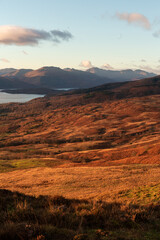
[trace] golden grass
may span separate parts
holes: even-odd
[[[101,199],[105,201],[124,201],[124,198],[122,198],[120,193],[135,188],[146,186],[151,186],[160,183],[160,165],[125,165],[121,166],[101,167],[87,167],[49,168],[38,168],[23,170],[19,170],[7,173],[0,173],[0,188],[14,191],[18,191],[23,193],[37,196],[42,195],[49,195],[53,196],[57,195],[61,195],[68,198],[87,199],[92,199],[96,200]]]

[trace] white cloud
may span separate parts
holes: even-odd
[[[85,60],[81,62],[79,66],[86,68],[92,68],[93,66],[91,62],[92,61],[86,60]]]
[[[8,59],[2,58],[1,57],[0,61],[5,63],[9,63],[10,61]]]
[[[34,29],[19,27],[21,26],[3,25],[5,26],[0,26],[0,44],[11,45],[23,46],[26,45],[33,46],[38,45],[40,41],[52,41],[56,43],[60,43],[62,41],[67,41],[73,37],[72,34],[67,31],[65,31],[53,30],[48,32],[48,31]]]
[[[106,64],[102,65],[101,69],[102,68],[109,70],[113,70],[114,68],[109,64],[105,63]]]
[[[130,24],[134,24],[148,30],[151,29],[151,25],[148,19],[143,14],[135,13],[117,13],[116,16],[119,20],[127,21]]]
[[[154,67],[147,65],[135,65],[133,66],[137,68],[135,69],[140,69],[151,73],[160,74],[160,70],[159,66],[152,66]]]

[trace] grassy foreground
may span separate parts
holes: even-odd
[[[56,195],[60,195],[66,198],[73,199],[71,198],[79,199],[94,200],[98,201],[100,200],[108,202],[122,202],[128,204],[130,203],[143,205],[152,203],[156,204],[160,199],[160,165],[141,165],[136,164],[132,165],[128,165],[104,167],[88,167],[84,166],[78,167],[57,167],[53,168],[45,167],[41,167],[25,169],[21,169],[17,168],[17,170],[9,172],[0,173],[0,189],[7,189],[13,191],[17,191],[25,194],[34,196],[45,195],[49,195],[53,197]]]
[[[160,165],[124,165],[122,166],[100,167],[49,168],[43,167],[17,170],[0,174],[0,240],[66,240],[160,240],[160,185],[159,181],[160,177]]]
[[[153,204],[142,206],[136,204],[124,205],[120,203],[112,202],[114,203],[108,203],[101,201],[94,201],[67,199],[60,196],[51,197],[47,196],[40,196],[37,198],[6,190],[1,189],[0,192],[1,197],[0,206],[1,215],[0,220],[0,240],[16,239],[19,240],[25,239],[40,240],[85,240],[89,239],[94,240],[145,240],[160,239],[160,204],[153,205]]]
[[[108,87],[88,92],[37,99],[24,104],[0,104],[0,240],[112,240],[160,240],[160,234],[160,110],[160,100],[159,95],[147,96],[156,90],[155,85],[144,87],[133,87],[131,82],[131,88],[118,88],[110,94]]]

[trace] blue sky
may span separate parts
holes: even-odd
[[[19,68],[38,68],[44,66],[55,66],[63,68],[67,67],[74,68],[85,69],[92,66],[101,67],[108,69],[125,69],[127,68],[136,69],[140,68],[149,71],[160,73],[160,1],[156,0],[149,1],[139,0],[132,1],[124,0],[80,0],[26,0],[0,0],[1,15],[0,28],[0,68],[6,68],[10,67]]]

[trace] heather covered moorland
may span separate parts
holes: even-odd
[[[108,84],[90,89],[72,91],[56,95],[50,94],[43,98],[36,99],[26,103],[0,104],[0,166],[1,222],[0,239],[104,239],[116,240],[121,239],[129,240],[152,239],[159,239],[160,235],[160,144],[160,100],[159,96],[160,90],[159,77],[148,79],[123,83]]]
[[[40,0],[36,1],[0,0],[1,13],[0,32],[0,240],[160,240],[160,10],[160,1],[96,0],[83,1],[79,0]]]

